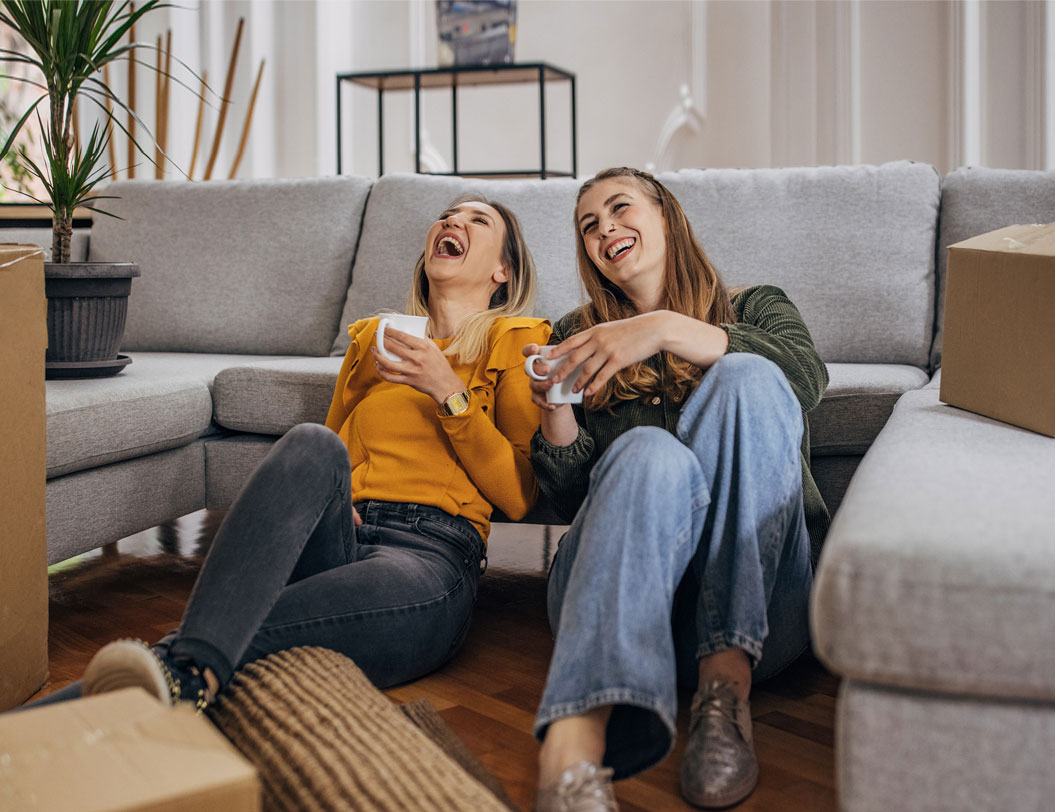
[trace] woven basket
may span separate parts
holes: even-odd
[[[373,812],[465,812],[508,812],[508,808],[464,770],[371,683],[351,660],[331,650],[314,647],[299,647],[275,654],[241,668],[209,713],[214,722],[260,773],[264,794],[264,812],[308,812],[338,810]]]

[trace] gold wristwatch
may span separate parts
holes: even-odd
[[[456,416],[468,410],[470,402],[470,392],[466,390],[450,395],[441,405],[441,412],[446,415],[451,416]]]

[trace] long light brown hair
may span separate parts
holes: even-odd
[[[446,212],[466,202],[479,202],[492,207],[501,217],[505,226],[505,238],[502,245],[501,261],[508,274],[508,279],[492,294],[488,309],[466,317],[455,329],[455,338],[443,353],[461,363],[473,363],[487,352],[490,329],[498,318],[524,315],[530,312],[536,295],[537,281],[535,264],[525,241],[518,219],[509,208],[482,195],[469,193],[459,196],[446,207]],[[425,270],[425,252],[423,251],[414,268],[411,290],[408,297],[407,314],[428,316],[429,283]]]
[[[651,174],[627,167],[604,169],[582,185],[577,196],[575,213],[584,194],[597,183],[612,178],[621,178],[632,182],[653,203],[660,207],[666,230],[666,263],[662,296],[657,309],[670,310],[715,325],[735,322],[736,318],[728,289],[698,243],[683,209],[670,191]],[[636,399],[646,395],[665,394],[679,403],[702,376],[702,369],[665,351],[659,372],[641,361],[615,373],[598,393],[591,397],[588,404],[591,409],[610,409],[615,402]],[[627,295],[599,271],[587,253],[576,222],[577,256],[579,274],[590,300],[580,311],[579,325],[583,330],[602,323],[628,318],[638,314],[637,308]]]

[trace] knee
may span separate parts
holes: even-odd
[[[704,379],[712,389],[734,392],[746,402],[761,403],[770,408],[788,407],[797,415],[800,411],[800,407],[785,375],[777,364],[757,354],[740,352],[724,355],[709,368]]]
[[[323,470],[333,463],[341,464],[348,460],[348,452],[343,442],[337,434],[323,425],[311,423],[303,423],[293,427],[276,443],[274,453],[281,456],[286,464],[301,462],[308,469]]]
[[[302,423],[292,427],[280,440],[303,447],[311,447],[323,453],[336,448],[344,450],[344,443],[337,434],[322,424],[312,423]]]
[[[699,474],[699,466],[695,455],[673,435],[661,428],[648,426],[631,428],[616,439],[594,467],[591,478],[603,479],[616,475],[631,474],[635,480],[666,490],[680,483],[691,483]]]

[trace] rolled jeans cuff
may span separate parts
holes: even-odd
[[[724,651],[735,648],[743,649],[750,659],[750,666],[752,670],[758,665],[762,656],[763,642],[737,632],[724,632],[716,631],[709,635],[708,639],[700,641],[696,652],[697,660]]]
[[[543,741],[550,724],[561,719],[584,714],[599,707],[614,706],[608,726],[604,765],[612,767],[616,780],[629,777],[656,765],[666,757],[672,749],[676,738],[676,721],[670,709],[663,702],[653,695],[626,688],[608,688],[592,692],[581,698],[540,708],[534,727],[536,738]],[[642,723],[647,718],[651,723]]]

